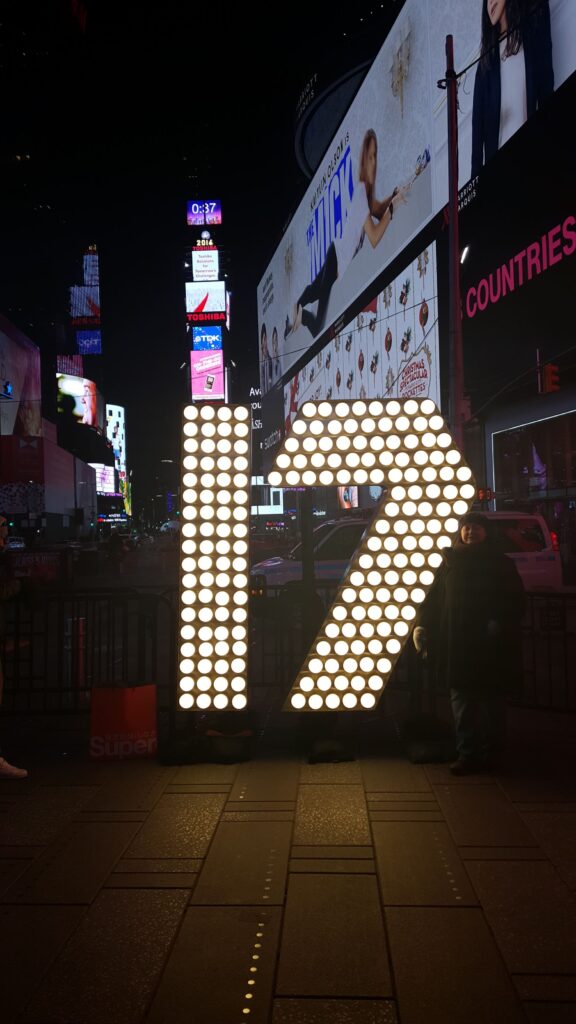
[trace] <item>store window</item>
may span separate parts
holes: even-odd
[[[576,412],[532,423],[493,435],[496,492],[500,506],[506,501],[523,501],[576,495]]]

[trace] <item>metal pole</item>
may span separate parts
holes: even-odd
[[[449,219],[449,367],[450,371],[449,416],[453,437],[459,449],[463,450],[463,389],[464,385],[463,366],[462,321],[460,287],[460,255],[458,209],[458,81],[454,66],[453,35],[446,35],[446,73],[448,136],[449,199],[448,205]]]
[[[315,574],[313,536],[312,492],[311,488],[306,488],[299,493],[300,526],[302,549],[303,617],[303,634],[306,641],[311,641],[316,629],[313,607],[315,587]]]

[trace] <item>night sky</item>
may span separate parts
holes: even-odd
[[[186,199],[221,198],[224,214],[219,240],[224,249],[232,295],[232,328],[227,355],[238,364],[231,399],[246,400],[249,386],[258,383],[256,287],[307,184],[294,156],[294,113],[299,92],[311,73],[352,36],[366,31],[359,8],[353,15],[318,4],[290,4],[290,18],[260,26],[268,41],[257,42],[253,9],[163,3],[145,13],[143,4],[106,2],[89,4],[85,34],[70,24],[68,3],[14,6],[2,29],[3,118],[7,128],[2,147],[4,237],[10,239],[0,252],[0,309],[44,349],[46,345],[44,324],[66,320],[69,285],[81,282],[82,250],[95,241],[100,255],[103,356],[103,392],[107,401],[126,405],[128,462],[132,470],[136,505],[151,491],[160,459],[179,457],[179,425],[187,375],[178,369],[188,356],[185,328],[183,259],[194,230],[186,227]],[[384,37],[378,21],[387,12],[377,4],[370,22],[378,42]],[[31,157],[14,163],[14,153]],[[388,0],[389,13],[401,6]]]

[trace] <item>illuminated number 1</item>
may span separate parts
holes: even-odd
[[[181,571],[179,706],[185,709],[243,709],[246,705],[248,634],[248,545],[250,502],[250,411],[248,407],[204,403],[187,406],[184,411],[182,477]]]
[[[442,560],[441,549],[451,545],[460,517],[469,510],[475,494],[471,470],[466,466],[434,401],[409,399],[402,401],[308,402],[303,405],[267,479],[272,486],[331,486],[353,484],[377,484],[387,489],[352,560],[345,577],[285,702],[285,711],[363,710],[375,707],[409,635],[417,610],[429,591]]]

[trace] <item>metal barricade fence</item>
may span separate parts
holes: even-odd
[[[81,712],[89,709],[91,688],[109,686],[126,687],[150,683],[156,683],[163,699],[173,687],[175,661],[176,590],[164,594],[118,588],[113,590],[47,591],[34,603],[18,600],[5,603],[0,652],[4,674],[3,713]]]
[[[163,729],[172,730],[177,713],[178,592],[176,587],[163,591],[121,589],[47,592],[35,606],[20,600],[4,604],[4,626],[0,642],[0,654],[4,671],[3,713],[87,712],[93,686],[131,686],[154,682],[158,687],[159,715],[163,717]],[[282,703],[305,657],[337,584],[316,588],[313,604],[307,603],[300,588],[288,587],[253,605],[250,619],[249,706],[258,705],[257,694],[273,688]],[[524,680],[522,691],[512,698],[518,706],[564,711],[576,711],[576,593],[529,594],[524,629]],[[384,694],[396,691],[406,694],[410,711],[429,710],[436,693],[442,696],[442,688],[435,689],[409,643]]]
[[[512,703],[521,707],[567,712],[576,711],[576,592],[539,592],[527,594],[527,605],[523,626],[523,650],[524,672],[522,689],[511,696]],[[324,612],[332,602],[338,583],[316,586],[316,617],[305,623],[303,616],[306,606],[302,588],[296,585],[275,589],[253,609],[251,628],[251,678],[254,685],[275,685],[286,694],[303,662]],[[429,678],[426,664],[414,655],[413,645],[409,642],[398,662],[383,699],[389,691],[406,694],[405,706],[412,713],[434,710],[436,696],[443,697],[448,695],[439,682]]]

